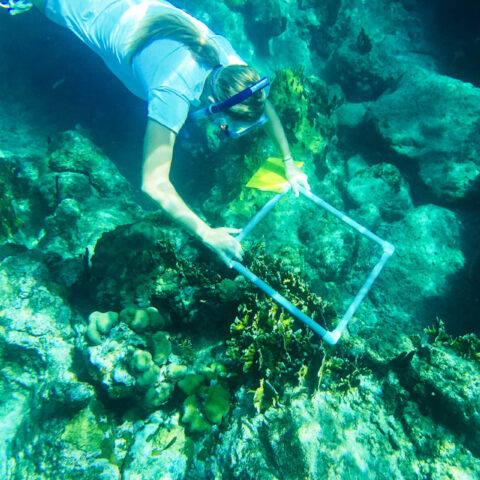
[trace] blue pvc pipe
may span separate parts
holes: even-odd
[[[270,211],[287,192],[289,190],[287,189],[282,192],[276,195],[265,204],[252,218],[245,226],[239,234],[235,237],[240,243],[250,232]]]
[[[388,260],[392,255],[394,250],[390,251],[384,251],[384,252],[381,258],[369,275],[347,310],[341,319],[335,330],[341,334],[348,323],[353,316],[360,304],[368,293],[371,287],[385,265]]]
[[[299,187],[299,191],[305,196],[310,199],[315,203],[331,213],[342,221],[346,223],[359,232],[379,244],[383,247],[384,241],[364,227],[349,217],[345,214],[311,192],[302,187]]]
[[[278,292],[267,284],[247,268],[237,261],[232,261],[232,267],[247,278],[252,283],[263,291],[293,315],[304,323],[323,338],[329,333],[312,319],[296,307]]]
[[[327,331],[311,318],[296,307],[278,292],[271,287],[238,261],[232,260],[231,266],[283,307],[295,317],[301,321],[322,337],[323,340],[332,345],[337,343],[343,331],[346,327],[388,260],[394,253],[394,246],[388,242],[381,239],[376,235],[331,205],[304,188],[300,186],[299,191],[316,204],[331,213],[342,221],[346,223],[363,235],[380,245],[384,253],[373,269],[336,327],[333,331]],[[271,210],[290,189],[288,184],[282,193],[278,194],[267,202],[247,224],[236,238],[239,241],[243,240],[250,232]]]

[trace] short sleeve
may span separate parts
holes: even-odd
[[[188,100],[178,93],[171,89],[167,88],[156,88],[149,91],[148,96],[148,117],[154,120],[178,134],[184,123],[188,115],[190,104]]]
[[[231,64],[240,65],[246,65],[246,63],[238,54],[234,49],[228,40],[224,37],[220,35],[215,35],[212,39],[216,44],[219,49],[220,60],[220,64],[225,65],[233,65]]]

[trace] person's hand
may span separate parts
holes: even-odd
[[[285,168],[286,177],[290,184],[296,197],[298,197],[299,193],[299,187],[302,187],[309,191],[310,188],[307,175],[303,172],[296,166],[294,161],[290,158],[284,162]]]
[[[230,267],[232,266],[231,258],[234,258],[241,261],[243,257],[243,252],[241,244],[231,235],[239,232],[242,230],[234,228],[222,227],[220,228],[209,228],[202,236],[202,240],[206,246],[219,255],[222,260]]]

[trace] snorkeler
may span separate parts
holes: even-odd
[[[210,227],[187,206],[170,181],[169,176],[176,137],[185,122],[207,118],[217,123],[228,137],[237,137],[263,125],[284,161],[286,176],[297,195],[299,186],[309,189],[307,176],[297,168],[290,154],[289,146],[281,123],[272,105],[267,99],[268,79],[260,77],[257,72],[240,58],[225,38],[215,34],[198,20],[164,0],[31,0],[50,20],[69,29],[101,57],[109,68],[132,93],[146,101],[148,105],[148,118],[144,140],[144,157],[142,176],[142,188],[164,211],[197,237],[228,264],[230,258],[242,259],[242,246],[232,235],[239,230],[225,227],[217,228]],[[9,0],[1,6],[24,8],[29,2]]]

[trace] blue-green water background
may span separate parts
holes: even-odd
[[[379,59],[370,64],[391,71],[404,62],[419,65],[426,71],[473,85],[477,92],[480,87],[480,6],[466,0],[457,2],[439,1],[420,2],[407,0],[390,3],[377,11],[367,2],[318,1],[277,2],[273,0],[245,11],[232,9],[236,16],[244,16],[246,22],[233,26],[224,17],[227,8],[211,9],[208,2],[185,1],[178,4],[208,23],[212,29],[229,37],[242,55],[273,78],[277,70],[304,66],[306,59],[311,63],[305,66],[307,73],[322,80],[341,99],[340,103],[354,105],[370,102],[367,107],[375,110],[375,102],[396,90],[404,75],[386,78],[376,71],[370,77],[347,56],[344,72],[330,59],[357,40],[362,27],[370,37]],[[119,169],[132,185],[134,199],[148,211],[155,208],[140,191],[142,144],[145,125],[145,104],[130,94],[97,57],[68,32],[48,21],[35,11],[9,18],[2,10],[0,17],[0,82],[1,150],[20,155],[43,155],[54,137],[60,132],[80,127]],[[400,350],[402,329],[423,337],[423,328],[434,322],[437,317],[445,321],[447,331],[453,335],[480,333],[480,183],[477,176],[468,194],[455,199],[439,196],[419,173],[419,164],[411,157],[393,154],[385,138],[373,131],[350,129],[345,121],[335,132],[335,142],[328,138],[331,157],[347,160],[360,152],[369,166],[385,162],[395,166],[408,186],[414,208],[433,205],[452,213],[451,224],[442,225],[446,233],[437,237],[439,244],[431,245],[434,256],[451,247],[440,242],[458,228],[458,241],[452,249],[464,257],[464,263],[445,279],[426,275],[421,266],[405,263],[413,270],[388,269],[364,310],[354,328],[364,345],[384,346],[383,355],[391,338],[382,329],[382,321],[398,342],[395,346],[395,356]],[[406,452],[413,457],[411,470],[402,470],[404,478],[479,478],[477,439],[463,424],[455,435],[457,452],[474,451],[469,460],[456,460],[450,444],[452,425],[463,413],[451,406],[450,400],[457,395],[466,411],[475,412],[479,405],[467,399],[467,392],[477,388],[476,370],[464,366],[462,358],[457,365],[446,362],[439,377],[445,381],[439,389],[445,391],[460,381],[449,378],[445,371],[459,369],[472,382],[461,386],[459,392],[440,400],[446,407],[425,415],[435,425],[432,429],[439,438],[446,437],[445,444],[422,442],[412,432],[409,437],[418,439],[412,454],[407,443],[395,444],[395,438],[402,438],[395,426],[388,434],[394,452]],[[222,170],[217,159],[207,164],[201,159],[191,160],[188,148],[178,142],[172,179],[186,200],[197,208],[205,208],[198,199],[205,199],[213,187],[208,168]],[[400,413],[407,403],[401,403],[402,394],[389,396],[387,385],[379,381],[391,361],[370,356],[368,365],[374,372],[370,393],[382,399],[392,423],[373,420],[360,410],[348,416],[344,411],[353,399],[331,406],[328,402],[316,405],[320,412],[315,418],[323,418],[321,412],[337,408],[343,413],[341,419],[358,417],[358,425],[380,423],[379,430],[403,423],[405,431],[410,431],[409,419]],[[357,464],[329,477],[290,471],[280,459],[276,464],[272,457],[283,458],[276,445],[262,454],[279,478],[392,478],[369,464],[363,471]],[[269,42],[287,32],[290,24],[305,35],[295,37],[296,47],[303,44],[305,48],[291,54],[277,46],[277,58],[271,58]],[[26,438],[36,445],[28,431],[35,432],[41,421],[33,416],[32,426],[26,419],[17,433],[10,437],[6,450],[19,464],[22,450],[17,441]],[[467,137],[457,151],[479,164],[478,137]],[[464,112],[456,110],[452,123],[457,131],[470,117],[479,114],[474,105],[466,103]],[[422,100],[411,96],[404,97],[404,104],[411,112],[413,125],[428,109],[418,107]],[[11,409],[9,392],[17,392],[9,372],[2,375],[2,396],[7,399],[1,409]],[[429,412],[428,393],[412,388],[409,399],[417,397],[421,413]],[[400,292],[411,300],[411,305],[420,305],[418,311],[407,308],[400,316],[401,306],[395,303],[395,292]],[[287,5],[298,5],[296,12],[309,11],[318,21],[286,16]],[[340,311],[354,292],[357,284],[353,282],[338,294]],[[317,164],[314,170],[320,181],[319,188],[326,188],[322,178],[335,167]],[[409,282],[421,284],[423,278],[432,283],[438,280],[439,288],[432,284],[432,291],[413,289]],[[381,235],[389,240],[397,220],[381,224]],[[432,141],[448,141],[450,134],[448,127],[442,136],[431,135]],[[379,448],[377,455],[388,463],[390,453]],[[354,344],[352,356],[362,358],[362,348]],[[15,352],[8,350],[3,360],[8,367]],[[217,478],[206,470],[201,477],[199,473],[189,478]],[[399,263],[414,251],[414,246],[406,253],[400,249]],[[441,458],[458,468],[442,470]],[[38,467],[35,478],[50,478]],[[84,315],[88,313],[89,305],[76,305]],[[229,473],[224,478],[256,478]],[[359,279],[368,271],[369,265],[361,265]],[[326,462],[341,457],[342,452],[335,452]],[[338,444],[348,449],[349,441],[338,440]],[[258,430],[265,438],[267,427],[261,426]],[[368,405],[366,396],[354,401]],[[10,478],[23,478],[19,469]],[[415,228],[412,228],[411,244],[415,243]],[[359,29],[353,34],[347,28],[352,25]],[[369,221],[370,217],[360,215],[359,221]],[[348,198],[344,184],[338,188]],[[286,433],[290,424],[282,417]],[[365,86],[372,78],[380,83]],[[413,349],[406,339],[405,351]],[[429,465],[422,474],[422,461]],[[308,23],[308,28],[301,30],[302,22]],[[479,414],[472,415],[471,426]],[[384,12],[391,8],[391,18]],[[389,123],[388,115],[380,120]],[[424,217],[432,218],[430,211]],[[350,18],[358,18],[360,24]]]
[[[124,86],[110,73],[101,60],[94,55],[69,32],[43,18],[36,10],[28,14],[11,17],[4,15],[0,18],[2,59],[2,96],[5,100],[5,109],[18,98],[35,127],[38,137],[47,137],[79,125],[87,129],[94,142],[100,146],[138,191],[140,183],[141,152],[145,121],[145,104],[128,93]],[[408,15],[412,15],[423,34],[432,47],[432,51],[412,51],[411,55],[434,55],[435,69],[440,73],[476,85],[480,85],[478,25],[480,17],[480,7],[463,0],[453,7],[447,2],[400,2]],[[437,314],[448,320],[453,331],[464,332],[478,330],[478,251],[476,247],[479,238],[478,201],[472,198],[448,207],[459,213],[464,221],[462,228],[464,252],[469,260],[464,268],[471,269],[468,281],[456,292],[441,300],[442,307]],[[249,56],[251,46],[256,50],[255,65],[270,62],[265,70],[272,71],[272,65],[265,47],[272,34],[263,23],[245,21],[246,35],[251,45],[234,45],[240,52]],[[416,205],[443,202],[435,198],[418,183],[415,167],[404,163],[401,171],[412,185],[411,194]],[[181,185],[188,182],[190,176],[183,177],[182,156],[188,157],[188,152],[178,149],[178,161],[174,163],[174,175],[181,191]],[[203,16],[214,30],[227,35],[224,18],[206,11]],[[333,17],[340,7],[341,2],[329,2],[317,11]],[[332,53],[324,50],[328,42],[322,37],[311,43],[324,57]],[[178,4],[202,17],[202,7],[188,2]],[[347,99],[355,102],[369,100],[368,95],[363,99],[357,92],[347,93]],[[271,22],[272,29],[285,29],[285,22],[297,19],[284,19]],[[333,84],[337,81],[330,72],[322,70],[318,73]],[[188,168],[199,166],[199,174],[204,172],[202,161],[190,164]],[[304,8],[318,6],[315,2],[299,3]],[[270,8],[275,21],[275,2],[263,8]],[[290,66],[298,66],[300,62],[292,55]],[[399,26],[399,43],[404,34]],[[184,192],[194,197],[196,191]],[[375,17],[369,19],[375,25]]]

